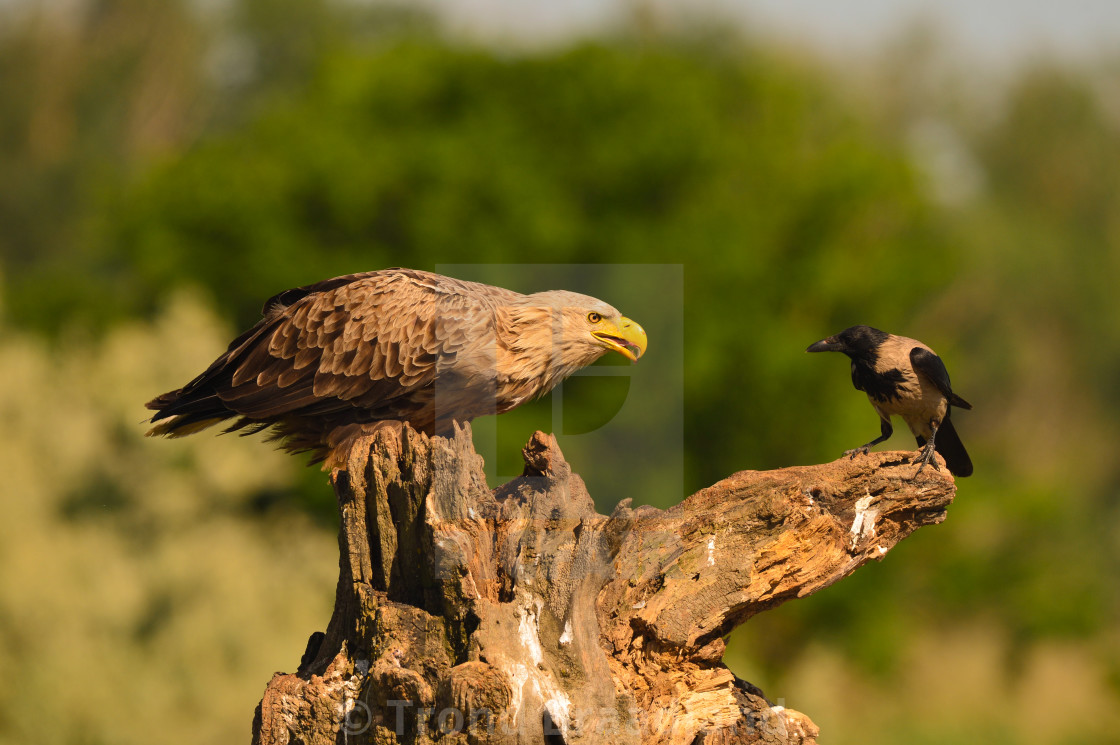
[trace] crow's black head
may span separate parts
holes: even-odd
[[[864,325],[858,325],[846,329],[834,335],[810,345],[806,352],[819,352],[830,351],[841,352],[851,357],[874,357],[876,349],[890,336],[886,332]]]

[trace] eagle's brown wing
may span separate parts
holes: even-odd
[[[492,339],[493,309],[509,291],[410,270],[387,270],[337,278],[281,293],[266,302],[264,319],[234,342],[204,373],[183,388],[153,399],[147,406],[155,410],[153,434],[187,434],[225,419],[239,417],[230,429],[256,425],[261,427],[310,417],[325,426],[336,416],[349,420],[404,419],[421,426],[429,423],[414,420],[430,401],[436,375],[485,339]]]

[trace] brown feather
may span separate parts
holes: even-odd
[[[269,427],[293,451],[312,450],[322,459],[334,443],[353,438],[330,435],[399,418],[430,433],[486,413],[506,410],[542,394],[579,367],[594,361],[607,350],[585,328],[589,311],[616,318],[619,312],[594,298],[562,291],[524,295],[507,290],[405,268],[343,276],[277,294],[266,303],[261,322],[233,341],[227,351],[186,387],[155,398],[147,406],[154,410],[152,434],[181,435],[223,420],[233,420],[232,428],[249,432]],[[436,380],[440,381],[439,410],[436,406]]]

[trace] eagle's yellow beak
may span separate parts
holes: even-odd
[[[633,362],[643,355],[647,347],[647,336],[641,325],[625,317],[621,317],[617,325],[607,319],[603,320],[602,327],[591,334],[604,343],[608,348],[618,352]]]

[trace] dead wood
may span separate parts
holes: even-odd
[[[356,443],[346,467],[331,475],[341,514],[339,579],[334,612],[325,633],[313,634],[297,673],[276,674],[266,688],[254,722],[254,743],[500,744],[653,743],[679,745],[814,743],[818,729],[804,714],[775,705],[722,664],[723,637],[754,614],[828,586],[870,560],[878,560],[919,526],[941,522],[956,490],[949,474],[927,470],[917,479],[905,453],[877,453],[815,466],[737,473],[666,510],[631,506],[627,498],[608,517],[597,513],[580,477],[572,472],[551,436],[538,432],[524,449],[525,471],[519,478],[491,492],[467,427],[450,438],[428,437],[407,428],[383,430]]]

